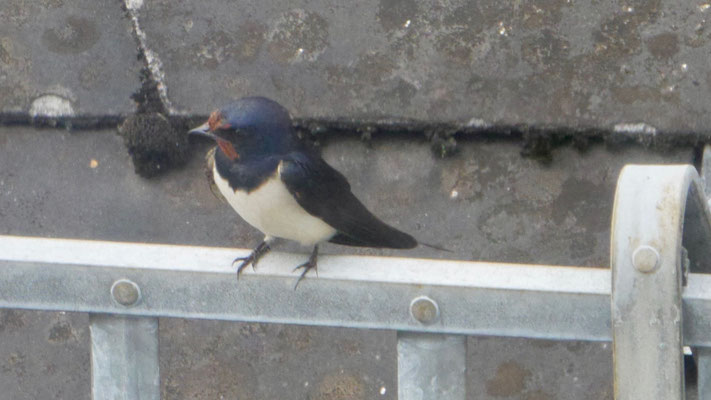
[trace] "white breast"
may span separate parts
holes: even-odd
[[[246,191],[240,190],[234,191],[229,185],[227,180],[220,177],[215,169],[213,169],[215,184],[228,202],[244,220],[267,235],[296,241],[304,245],[313,245],[330,238],[337,232],[334,228],[305,211],[296,201],[278,176],[278,171],[259,187],[248,194]]]

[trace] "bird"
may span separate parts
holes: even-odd
[[[414,237],[383,222],[368,210],[353,193],[346,177],[324,161],[315,149],[300,140],[295,130],[288,110],[274,100],[257,96],[240,98],[211,113],[205,123],[189,131],[189,135],[202,135],[213,139],[217,145],[211,157],[212,177],[219,193],[244,220],[266,236],[247,257],[238,257],[233,262],[233,266],[238,263],[237,277],[248,264],[255,268],[259,260],[271,250],[270,244],[277,238],[288,239],[313,248],[307,261],[295,267],[294,271],[303,270],[296,283],[295,288],[311,269],[317,270],[319,244],[327,242],[350,246],[401,249],[411,249],[420,244]]]

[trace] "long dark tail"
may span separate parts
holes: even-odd
[[[437,245],[421,242],[404,233],[397,230],[398,234],[391,238],[387,244],[380,243],[376,245],[370,242],[360,241],[354,238],[341,233],[338,233],[328,241],[338,244],[362,247],[383,247],[399,249],[410,249],[420,245],[440,251],[453,252],[453,251],[444,247]]]
[[[419,244],[420,245],[437,250],[441,251],[450,252],[450,253],[454,251],[438,245],[428,244],[429,243],[418,242]]]
[[[333,243],[352,246],[363,247],[389,248],[398,249],[408,249],[416,247],[419,243],[412,237],[405,233],[383,224],[383,225],[388,228],[386,235],[381,233],[377,238],[371,236],[358,238],[339,232],[333,237],[329,241]]]

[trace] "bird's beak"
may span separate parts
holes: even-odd
[[[189,131],[188,134],[193,134],[205,136],[215,139],[215,135],[210,131],[209,123],[205,121],[205,123]]]

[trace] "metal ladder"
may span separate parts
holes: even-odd
[[[89,312],[90,318],[93,399],[159,399],[158,316],[364,328],[397,330],[399,399],[466,399],[466,334],[599,341],[613,341],[615,399],[682,400],[685,396],[682,346],[691,346],[697,358],[699,400],[711,400],[711,276],[704,274],[711,271],[711,220],[702,183],[693,167],[686,165],[662,166],[629,165],[623,169],[618,182],[612,222],[611,269],[601,269],[362,256],[325,256],[320,259],[319,278],[305,280],[293,291],[294,275],[283,266],[298,264],[298,256],[274,252],[236,283],[230,263],[237,253],[230,249],[0,236],[0,308]]]

